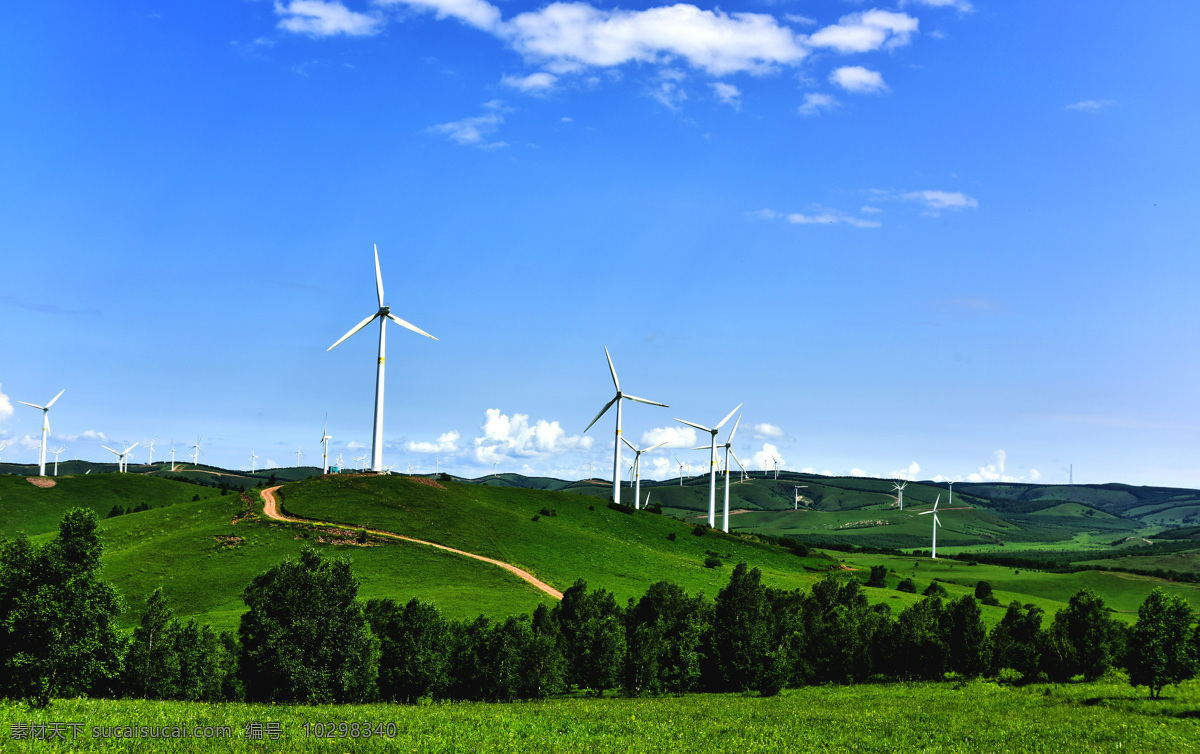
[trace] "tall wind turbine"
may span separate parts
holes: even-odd
[[[799,491],[799,489],[809,487],[806,485],[795,485],[794,488],[794,510],[798,510],[798,505],[801,498]]]
[[[45,476],[45,459],[47,448],[47,441],[50,430],[48,419],[48,412],[51,407],[65,391],[65,388],[44,406],[34,404],[22,401],[18,402],[23,404],[43,411],[43,422],[39,461],[39,476]]]
[[[323,469],[322,474],[328,474],[328,448],[329,440],[333,438],[327,434],[327,424],[328,414],[325,420],[322,437],[319,442],[323,445]]]
[[[936,560],[936,535],[937,529],[940,525],[940,522],[937,516],[937,507],[940,500],[940,493],[935,500],[935,504],[932,510],[920,512],[919,515],[933,514],[932,546],[931,553],[931,558]]]
[[[104,445],[100,446],[117,456],[118,468],[118,473],[124,473],[126,470],[126,458],[130,452],[140,444],[135,442],[132,446],[125,446],[123,442],[123,450],[119,452]]]
[[[894,483],[894,489],[898,494],[899,509],[902,511],[903,509],[903,492],[908,482],[906,481],[901,483]]]
[[[655,449],[664,445],[666,441],[640,450],[637,448],[625,438],[621,435],[620,440],[626,443],[635,453],[635,457],[633,467],[633,473],[636,479],[635,494],[635,509],[640,509],[640,455],[645,452]]]
[[[250,458],[252,465],[251,474],[255,473],[256,469],[256,461],[258,457],[253,449],[251,449],[250,454]]]
[[[680,461],[676,456],[675,460],[677,461],[679,469],[679,481],[681,488],[683,485],[683,474],[684,462]]]
[[[948,506],[953,504],[953,487],[954,481],[948,481],[949,493]]]
[[[774,469],[774,479],[777,480],[778,478],[778,474],[779,460],[773,457]]]
[[[58,471],[59,455],[66,450],[65,445],[56,450],[52,451],[55,456],[55,467],[54,476],[58,476]]]
[[[733,439],[736,433],[739,424],[741,416],[739,415],[732,430],[726,442],[721,447],[725,448],[724,489],[724,499],[723,532],[729,533],[729,522],[730,484],[729,475],[730,471],[729,458],[732,454],[733,459],[744,472],[744,467],[741,461],[731,449]]]
[[[435,337],[391,313],[390,307],[384,305],[384,290],[381,277],[377,247],[375,244],[375,269],[379,310],[358,324],[326,350],[331,350],[377,318],[380,320],[376,391],[372,446],[372,469],[376,472],[382,472],[384,391],[385,379],[385,353],[386,323],[388,319],[412,331],[435,340]]]
[[[153,454],[156,438],[152,438],[152,439],[147,446],[148,454],[148,464],[151,465],[153,464]]]
[[[668,407],[667,404],[660,403],[626,394],[621,391],[618,378],[610,356],[606,346],[604,347],[616,393],[615,397],[606,404],[584,430],[584,433],[593,425],[615,404],[617,409],[614,446],[613,485],[613,502],[620,504],[621,430],[622,406],[622,399],[662,407]]]
[[[170,453],[171,451],[171,471],[174,472],[175,470],[175,458],[176,450],[172,440],[171,448]]]
[[[710,497],[708,525],[715,528],[716,455],[716,436],[719,430],[741,407],[743,403],[739,403],[723,420],[712,429],[676,418],[675,421],[711,434],[711,441],[709,446],[710,452]]]
[[[189,446],[193,451],[193,461],[194,465],[198,467],[198,457],[201,452],[201,447],[202,437],[198,437],[196,442],[193,446]]]
[[[297,468],[301,467],[300,466],[300,462],[302,455],[302,449],[299,444],[296,452],[297,460]]]

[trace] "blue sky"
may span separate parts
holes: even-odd
[[[385,463],[473,476],[499,469],[564,477],[611,474],[612,421],[582,430],[613,393],[602,346],[609,347],[625,390],[672,407],[627,406],[625,434],[637,443],[697,444],[672,418],[710,425],[745,402],[734,451],[754,469],[776,456],[787,469],[922,478],[1029,480],[1099,482],[1200,486],[1198,176],[1199,6],[1179,1],[1143,6],[949,0],[873,2],[757,0],[718,6],[422,0],[65,3],[52,0],[9,7],[0,52],[3,150],[0,154],[0,321],[6,343],[0,379],[0,460],[34,462],[40,413],[27,407],[67,390],[51,411],[52,447],[68,446],[63,458],[110,460],[104,444],[156,441],[156,460],[203,437],[203,462],[247,469],[251,448],[269,465],[314,464],[323,420],[349,465],[370,443],[376,337],[372,327],[327,353],[328,346],[374,309],[372,243],[378,243],[388,303],[395,313],[440,338],[436,342],[389,327]],[[646,457],[645,475],[674,475],[677,458],[701,470],[707,454],[672,447]]]

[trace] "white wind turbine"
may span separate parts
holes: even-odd
[[[707,446],[710,450],[710,498],[708,522],[709,527],[715,527],[716,454],[716,436],[720,428],[742,407],[740,402],[723,420],[712,429],[676,418],[675,421],[711,434],[711,444]]]
[[[744,467],[741,461],[731,449],[733,439],[740,423],[740,414],[725,444],[717,447],[723,447],[725,450],[724,479],[724,500],[723,531],[729,533],[729,505],[730,501],[729,458],[732,454],[734,461],[738,463],[739,467],[744,471]]]
[[[616,393],[615,397],[606,404],[584,430],[584,433],[593,425],[615,404],[617,408],[614,443],[613,490],[613,501],[620,504],[620,486],[619,471],[621,463],[621,435],[622,399],[662,407],[668,407],[667,404],[660,403],[626,394],[621,391],[618,378],[609,353],[606,346],[604,347]]]
[[[640,450],[622,436],[619,438],[635,452],[635,457],[632,469],[634,476],[636,480],[634,505],[635,509],[640,509],[640,455],[645,452],[655,449],[666,444],[666,441],[660,443]]]
[[[894,483],[894,489],[898,494],[898,498],[899,508],[902,512],[903,508],[903,492],[908,482],[907,481],[899,483]]]
[[[322,474],[328,474],[328,454],[329,456],[328,448],[329,440],[334,439],[327,432],[327,424],[328,414],[325,420],[322,437],[319,442],[323,445],[323,469]]]
[[[22,401],[17,402],[43,411],[43,420],[42,435],[39,459],[39,476],[45,476],[45,458],[47,450],[47,440],[50,432],[50,428],[48,420],[48,413],[50,408],[66,390],[64,389],[52,399],[44,406]]]
[[[931,558],[936,559],[936,537],[937,529],[940,525],[940,522],[937,516],[937,508],[940,501],[940,493],[935,500],[935,504],[932,510],[920,512],[919,515],[933,514],[933,520]]]
[[[779,460],[773,457],[774,469],[774,479],[777,480],[778,478],[778,474]]]
[[[954,481],[948,481],[949,493],[948,502],[948,506],[951,506],[953,503],[953,487]]]
[[[175,458],[176,450],[174,446],[172,440],[171,448],[170,453],[171,451],[171,471],[173,472],[176,470],[175,465]]]
[[[193,464],[198,467],[198,456],[202,452],[201,443],[203,438],[199,436],[195,444],[189,447],[193,450]]]
[[[56,450],[51,451],[55,456],[55,467],[54,476],[58,476],[58,471],[59,455],[66,450],[65,445]]]
[[[296,452],[297,460],[296,467],[299,468],[300,466],[301,457],[303,457],[302,448],[299,444]]]
[[[10,441],[0,441],[0,452],[10,444]]]
[[[100,446],[117,456],[118,468],[118,473],[124,473],[126,469],[126,458],[131,450],[137,447],[139,443],[135,443],[131,446],[124,446],[123,442],[123,450],[119,452],[104,445]]]
[[[378,311],[362,321],[326,350],[331,350],[377,318],[380,320],[376,391],[372,446],[372,469],[377,472],[382,471],[383,435],[383,420],[385,373],[385,353],[386,323],[389,319],[407,329],[435,340],[435,337],[391,313],[390,307],[384,305],[384,293],[376,244],[375,249],[375,267],[378,303]]]
[[[677,462],[679,470],[679,483],[682,488],[683,485],[683,474],[684,462],[680,461],[677,457],[675,459]]]
[[[798,510],[798,505],[801,498],[799,491],[799,489],[809,487],[806,485],[798,485],[794,487],[794,510]]]
[[[147,447],[148,453],[148,464],[151,465],[153,464],[153,455],[156,438],[152,438],[152,440],[148,443]]]
[[[254,453],[256,452],[251,448],[250,455],[250,459],[252,464],[251,473],[255,473],[256,469],[256,461],[259,457]]]

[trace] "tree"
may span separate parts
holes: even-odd
[[[0,546],[0,679],[5,692],[28,700],[33,706],[46,707],[55,695],[73,695],[102,691],[112,694],[119,675],[122,641],[114,623],[122,604],[116,589],[98,577],[102,545],[97,535],[97,515],[89,509],[75,508],[67,511],[60,521],[58,537],[39,549],[23,535]]]
[[[1109,615],[1102,599],[1089,589],[1083,589],[1071,597],[1067,607],[1057,613],[1049,629],[1042,634],[1039,648],[1044,668],[1052,680],[1062,683],[1079,674],[1089,681],[1097,680],[1111,667],[1115,657],[1119,657],[1123,639],[1122,629]]]
[[[881,588],[886,587],[886,578],[888,570],[885,565],[877,565],[871,567],[869,578],[865,586]]]
[[[741,691],[754,688],[769,653],[772,630],[765,589],[761,583],[761,573],[758,568],[751,569],[743,562],[736,566],[727,585],[720,590],[715,601],[712,630],[713,638],[712,645],[721,681],[725,689]]]
[[[381,699],[412,703],[423,697],[437,698],[443,693],[448,682],[448,658],[446,650],[448,626],[434,606],[412,599],[402,608],[389,598],[368,600],[365,607],[365,613],[373,631],[380,641],[379,688]]]
[[[628,695],[635,696],[641,693],[686,693],[694,687],[700,675],[700,656],[698,648],[702,630],[702,597],[691,598],[677,585],[664,580],[651,585],[636,603],[631,599],[626,612],[626,653],[624,688]]]
[[[1021,673],[1023,682],[1033,681],[1039,673],[1039,641],[1043,611],[1035,605],[1030,604],[1023,607],[1015,600],[1009,604],[1005,615],[990,633],[990,643],[992,648],[990,669],[993,674],[997,674],[1003,669],[1008,668]]]
[[[943,632],[950,650],[949,663],[951,671],[967,677],[975,677],[985,672],[988,666],[989,652],[988,637],[981,618],[981,611],[975,597],[967,594],[948,603],[944,619],[945,623]]]
[[[1197,664],[1188,645],[1188,634],[1192,619],[1190,607],[1179,595],[1168,595],[1160,588],[1154,588],[1139,609],[1138,620],[1129,639],[1130,650],[1125,654],[1124,663],[1132,686],[1148,686],[1151,698],[1158,698],[1164,686],[1179,683],[1196,675]]]
[[[378,669],[378,641],[372,634],[356,599],[359,584],[346,559],[325,560],[315,549],[305,547],[297,560],[288,559],[256,577],[242,594],[248,610],[242,617],[238,630],[241,646],[240,667],[248,701],[338,703],[368,701],[375,695]]]
[[[561,691],[564,686],[566,671],[566,660],[562,650],[562,634],[556,619],[550,609],[541,603],[535,610],[531,622],[531,640],[523,664],[522,674],[526,681],[525,697],[539,699]]]
[[[893,674],[905,679],[940,680],[948,668],[950,652],[943,629],[945,609],[939,597],[930,597],[921,600],[902,611],[898,617],[894,628],[892,652]]]
[[[177,650],[180,626],[167,604],[161,587],[155,589],[146,600],[146,608],[133,635],[126,654],[123,683],[126,693],[136,697],[151,699],[175,699],[179,691],[180,660]]]
[[[224,680],[223,675],[228,664],[224,658],[224,649],[218,636],[209,625],[197,623],[193,618],[182,625],[176,636],[176,652],[179,659],[179,677],[177,698],[188,701],[214,702],[223,699]]]
[[[601,588],[589,593],[583,579],[578,581],[564,593],[563,598],[553,611],[561,631],[567,660],[568,684],[588,689],[592,695],[599,696],[607,689],[614,687],[620,677],[626,648],[622,613],[611,592]]]

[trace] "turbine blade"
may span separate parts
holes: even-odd
[[[936,497],[934,506],[932,510],[934,512],[936,512],[938,504],[939,504],[940,500],[940,494]]]
[[[744,472],[746,471],[745,467],[735,454],[730,448],[729,452],[742,470]]]
[[[644,452],[655,449],[664,445],[667,444],[667,441],[664,441],[648,448],[646,448]]]
[[[605,345],[604,348],[610,369],[610,371],[615,387],[619,394],[620,390],[619,383],[611,357]]]
[[[716,425],[715,429],[720,429],[733,415],[736,412],[740,409],[743,404],[739,403],[721,422]]]
[[[33,407],[40,410],[46,410],[47,407],[45,407],[27,402],[23,401],[18,401],[18,402],[28,406]]]
[[[382,281],[378,255],[377,244],[373,244],[374,248],[375,271],[376,277],[377,287],[378,303],[381,308],[384,306],[384,291]]]
[[[396,323],[410,330],[435,340],[439,340],[437,338],[406,321],[389,312],[387,317]]]
[[[935,514],[933,518],[933,520],[936,526],[941,527],[940,520]]]
[[[51,407],[65,391],[63,388],[51,401],[47,403],[45,408],[47,409]]]
[[[700,430],[704,432],[712,434],[714,431],[706,427],[676,418],[674,420],[681,423],[686,425]]]
[[[668,404],[653,401],[625,394],[622,397],[626,399],[641,403],[663,407],[669,407]]]
[[[710,446],[700,446],[691,448],[691,450],[697,450],[712,449],[712,445],[708,445]]]
[[[620,439],[632,450],[636,453],[640,453],[640,451],[622,435]]]
[[[140,443],[141,442],[136,442],[131,446],[128,447],[125,452],[127,453],[137,447]]]
[[[738,426],[740,422],[741,415],[739,414],[734,426],[727,440],[727,444],[731,444],[736,433]]]
[[[619,399],[619,395],[616,396],[607,403],[596,416],[587,426],[584,431],[585,432],[601,418],[612,406]]]
[[[358,324],[327,349],[328,352],[364,327],[377,317],[380,313],[376,312]]]

